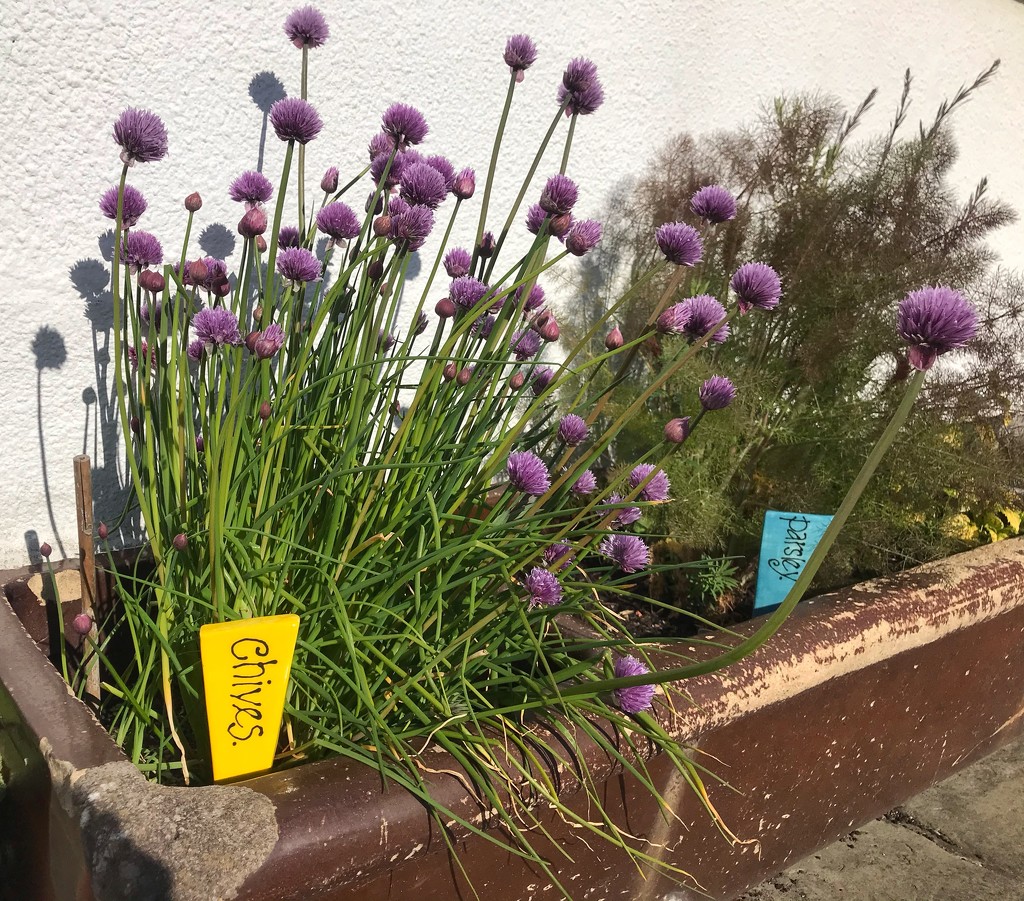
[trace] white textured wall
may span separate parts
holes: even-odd
[[[604,108],[579,124],[570,171],[583,187],[581,211],[596,211],[612,182],[637,168],[672,131],[727,129],[751,118],[761,101],[784,91],[820,89],[854,105],[875,85],[883,91],[866,128],[882,128],[897,101],[905,67],[915,72],[914,115],[929,118],[939,102],[999,56],[1004,60],[998,79],[955,118],[963,154],[956,173],[965,190],[981,175],[990,175],[993,193],[1024,211],[1024,4],[1010,0],[740,0],[541,2],[497,3],[322,0],[333,33],[329,44],[311,54],[311,96],[328,125],[307,154],[315,178],[331,163],[348,170],[363,163],[366,143],[384,106],[397,99],[419,105],[432,126],[427,150],[449,154],[455,163],[484,169],[507,78],[500,56],[506,35],[524,30],[537,40],[541,57],[520,88],[503,161],[523,160],[550,118],[561,69],[570,56],[584,54],[596,60],[607,92]],[[230,178],[256,164],[263,118],[247,90],[253,74],[269,69],[296,93],[300,55],[280,32],[291,3],[254,0],[131,0],[116,4],[107,0],[4,0],[0,22],[0,332],[2,434],[0,438],[0,567],[27,563],[27,531],[75,553],[71,457],[87,449],[103,484],[113,479],[114,456],[96,435],[96,334],[81,292],[98,291],[99,235],[107,229],[95,201],[118,174],[117,149],[109,137],[113,119],[126,104],[151,108],[165,118],[170,136],[170,156],[162,163],[137,166],[130,176],[151,202],[143,226],[160,235],[170,256],[183,234],[182,198],[195,189],[205,197],[200,224],[223,223],[233,232],[240,210],[225,197]],[[1024,224],[1000,232],[994,244],[1010,267],[1024,264]],[[283,150],[270,132],[264,170],[276,181]],[[514,191],[508,165],[499,210]]]

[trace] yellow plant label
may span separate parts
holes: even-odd
[[[295,613],[205,625],[200,628],[200,647],[214,780],[219,782],[270,770],[276,750],[300,618]]]

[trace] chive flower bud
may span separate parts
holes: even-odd
[[[93,624],[92,617],[85,613],[80,613],[73,618],[71,626],[74,632],[80,636],[86,636],[91,632]]]
[[[617,350],[623,346],[624,342],[623,336],[618,326],[616,326],[607,334],[605,341],[605,347],[610,351]]]
[[[193,192],[185,198],[184,205],[186,210],[191,213],[198,212],[202,206],[202,198],[198,192]]]
[[[39,547],[39,551],[42,556],[43,557],[48,559],[52,553],[52,548],[50,544],[44,541]]]
[[[690,429],[690,421],[689,417],[683,417],[670,420],[664,427],[664,436],[666,441],[677,444],[683,443],[687,439]]]
[[[188,537],[183,533],[177,533],[172,540],[172,544],[177,551],[181,552],[187,549],[188,545]]]

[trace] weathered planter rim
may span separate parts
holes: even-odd
[[[891,579],[878,580],[805,602],[767,647],[726,670],[693,679],[678,687],[677,703],[660,706],[662,722],[671,734],[687,744],[744,717],[749,717],[832,680],[938,640],[973,624],[986,622],[1024,605],[1024,539],[972,551]],[[316,897],[304,891],[360,883],[371,873],[408,865],[413,859],[448,850],[421,804],[401,789],[382,790],[377,772],[345,760],[329,760],[268,774],[225,789],[160,789],[181,792],[246,792],[265,813],[265,798],[272,803],[276,830],[271,851],[254,867],[238,890],[244,898]],[[20,680],[15,673],[39,663],[39,653],[6,601],[0,607],[0,677],[29,729],[46,739],[44,750],[62,803],[72,810],[77,802],[67,794],[86,772],[98,767],[134,770],[84,705],[72,699],[57,672],[47,665],[46,679]],[[435,775],[429,781],[438,801],[468,820],[482,815],[481,807],[456,776]],[[600,780],[613,776],[618,768],[596,744],[581,735],[577,748]],[[449,756],[438,750],[431,769],[451,772],[459,769]],[[683,638],[679,641],[697,657],[709,651]],[[1020,716],[1004,724],[1007,738],[1021,727]],[[760,624],[756,619],[734,630],[744,636]],[[304,826],[311,819],[322,823],[315,835]],[[306,874],[307,886],[295,883],[298,874]]]

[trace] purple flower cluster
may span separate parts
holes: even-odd
[[[642,514],[641,508],[634,506],[626,506],[617,508],[616,514],[611,523],[611,528],[623,528],[633,524],[641,518]],[[623,496],[617,492],[614,492],[607,497],[607,506],[614,509],[623,503]]]
[[[599,243],[602,233],[601,224],[594,220],[577,220],[573,224],[565,240],[565,247],[572,255],[583,256],[591,250]]]
[[[559,438],[568,446],[573,447],[580,445],[588,438],[589,430],[585,420],[575,414],[568,414],[561,419],[558,429]]]
[[[125,235],[122,241],[121,254],[125,264],[136,271],[146,267],[160,265],[163,261],[162,247],[158,239],[150,233],[140,230],[136,230]]]
[[[299,49],[321,47],[329,37],[329,27],[322,13],[310,5],[295,9],[286,19],[284,25],[284,31],[293,44]]]
[[[456,198],[460,200],[471,199],[475,191],[475,171],[468,167],[461,170],[455,177],[451,187],[451,191]]]
[[[646,567],[650,561],[650,550],[642,539],[634,535],[617,533],[605,537],[599,545],[598,549],[601,554],[609,558],[624,573],[634,573]]]
[[[229,193],[232,200],[245,203],[248,208],[265,203],[270,199],[273,193],[273,185],[260,171],[251,170],[243,173],[232,182],[229,188]]]
[[[692,297],[685,300],[682,304],[687,310],[687,321],[682,332],[691,340],[699,340],[726,317],[726,309],[717,299],[710,295],[705,294]],[[709,340],[714,343],[723,343],[728,337],[730,333],[730,325],[726,323],[715,331]]]
[[[433,211],[429,207],[416,205],[408,206],[391,216],[390,237],[410,252],[417,250],[423,246],[433,227],[434,221]],[[398,203],[396,199],[392,204]]]
[[[760,262],[754,262],[741,265],[732,277],[730,284],[738,299],[738,309],[744,314],[754,307],[764,310],[770,310],[778,306],[781,296],[781,284],[779,276],[771,266]]]
[[[284,141],[293,141],[304,145],[315,139],[323,128],[323,121],[314,107],[303,99],[286,97],[274,103],[270,111],[270,120],[278,138]]]
[[[663,311],[656,320],[656,329],[660,334],[676,335],[683,334],[686,330],[689,323],[690,311],[684,303],[677,303]]]
[[[539,205],[544,212],[556,217],[570,213],[578,199],[578,188],[574,181],[561,174],[556,174],[548,179],[541,194]]]
[[[577,478],[570,489],[571,493],[578,495],[588,495],[593,493],[597,488],[597,480],[595,475],[591,470],[587,469],[582,472]]]
[[[901,339],[909,345],[908,357],[912,366],[921,371],[929,370],[940,355],[965,346],[975,337],[978,329],[978,322],[976,310],[954,289],[944,286],[934,286],[912,291],[899,305],[897,331]]]
[[[409,104],[395,103],[386,110],[382,117],[382,129],[384,133],[392,138],[398,149],[403,150],[408,146],[421,143],[428,133],[428,126],[422,114]]]
[[[122,223],[124,228],[130,228],[135,226],[147,208],[147,202],[141,192],[132,186],[125,184],[122,205]],[[118,203],[118,186],[111,186],[101,197],[99,205],[104,216],[112,220],[116,220]]]
[[[401,175],[400,184],[400,196],[410,204],[427,206],[431,209],[436,209],[447,196],[449,188],[442,173],[428,163],[424,162],[414,164],[404,169]]]
[[[537,51],[534,42],[526,34],[519,34],[508,37],[503,57],[517,83],[521,83],[524,77],[523,73],[536,61]]]
[[[655,230],[655,237],[660,249],[671,263],[678,265],[691,267],[702,260],[703,246],[699,233],[693,227],[681,222],[664,223]]]
[[[159,161],[166,156],[168,148],[168,139],[166,129],[160,117],[149,111],[136,108],[126,108],[114,123],[113,136],[115,143],[122,147],[121,160],[127,165],[132,165],[136,162]]]
[[[297,285],[318,280],[322,274],[320,261],[311,251],[300,247],[289,247],[279,253],[277,259],[277,270],[282,277]]]
[[[205,308],[196,313],[192,320],[192,324],[197,336],[197,341],[201,343],[204,347],[241,344],[242,340],[237,319],[231,311],[219,307],[217,308]],[[190,354],[193,349],[190,344]]]
[[[730,379],[720,376],[713,376],[704,382],[698,391],[699,400],[703,409],[707,411],[719,410],[728,407],[735,398],[736,390]]]
[[[650,464],[639,464],[631,472],[628,481],[631,491],[635,490],[649,478],[646,484],[640,491],[638,495],[639,500],[651,502],[663,502],[668,500],[671,486],[667,474],[663,471]]]
[[[473,277],[466,275],[453,279],[449,287],[449,299],[466,311],[477,305],[487,294],[489,289],[484,283]]]
[[[534,453],[527,451],[510,453],[506,466],[510,484],[514,489],[530,496],[540,496],[550,489],[550,479],[547,468],[541,459]]]
[[[455,247],[450,249],[445,255],[443,259],[443,265],[449,277],[455,279],[468,275],[472,261],[470,253],[466,250],[462,248]]]
[[[281,325],[272,322],[264,331],[257,333],[253,343],[252,352],[257,358],[262,360],[272,358],[283,346],[285,339],[285,335]]]
[[[653,698],[656,691],[656,685],[638,685],[615,689],[612,693],[617,705],[625,714],[636,714],[652,707]],[[622,678],[645,675],[650,672],[649,668],[635,657],[628,655],[615,658],[613,666],[613,678]]]
[[[541,336],[531,329],[515,330],[511,338],[510,348],[517,360],[522,361],[528,360],[535,356],[539,351],[542,343]]]
[[[736,201],[732,194],[722,186],[716,185],[709,185],[698,190],[691,199],[691,208],[694,213],[709,223],[716,224],[736,218]]]
[[[354,238],[359,235],[361,228],[360,220],[348,205],[339,201],[322,206],[317,215],[317,225],[320,230],[335,240],[345,240]]]
[[[562,589],[557,577],[549,571],[540,567],[532,567],[525,580],[525,586],[529,594],[529,604],[531,608],[538,606],[556,606],[562,601]]]
[[[558,571],[563,571],[570,566],[575,558],[575,551],[569,544],[561,543],[556,543],[547,547],[544,552],[544,558],[546,563],[550,566],[554,565],[562,561],[558,567]]]
[[[587,115],[597,110],[604,101],[603,89],[597,77],[596,65],[588,59],[580,57],[571,60],[564,71],[562,81],[557,93],[558,104],[566,104],[566,116]]]
[[[278,244],[280,248],[295,248],[300,246],[300,234],[298,228],[293,226],[282,226],[279,231],[278,236]]]

